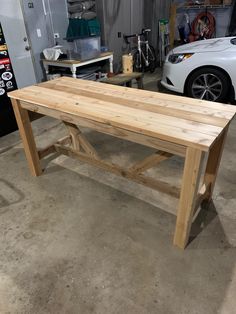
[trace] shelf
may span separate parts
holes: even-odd
[[[233,5],[212,5],[208,4],[210,5],[189,5],[181,7],[181,8],[186,9],[199,9],[197,10],[202,9],[222,9],[229,8]]]

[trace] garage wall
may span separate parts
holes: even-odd
[[[216,20],[216,37],[223,37],[227,35],[229,25],[232,12],[232,7],[234,6],[229,6],[229,7],[209,9],[207,11],[213,14]],[[179,37],[177,27],[179,24],[181,20],[184,13],[188,13],[190,18],[191,23],[197,15],[202,12],[206,9],[202,8],[204,9],[187,9],[189,10],[183,9],[178,9],[177,17],[176,22],[176,38],[178,38]],[[181,0],[175,0],[175,4],[176,2],[179,6],[187,1]]]
[[[150,36],[150,40],[156,49],[158,44],[158,20],[162,18],[169,18],[169,12],[171,0],[162,1],[160,0],[108,0],[96,0],[96,2],[98,17],[101,23],[102,29],[102,40],[103,44],[108,46],[110,50],[115,51],[115,70],[118,70],[120,66],[120,60],[123,53],[128,49],[124,43],[123,38],[123,34],[139,33],[144,27],[152,28],[152,32]],[[118,38],[118,32],[122,33],[121,38]]]
[[[216,32],[215,36],[218,37],[222,37],[226,36],[228,29],[232,10],[232,6],[228,8],[227,8],[208,9],[208,13],[209,12],[215,17],[216,21]],[[196,9],[192,9],[190,10],[179,10],[176,21],[176,38],[178,38],[178,32],[177,28],[181,20],[184,13],[187,12],[190,18],[191,23],[199,13],[204,12],[204,9],[199,9],[201,10]]]
[[[114,67],[115,71],[119,71],[121,68],[121,57],[124,53],[129,51],[129,47],[124,43],[123,36],[124,34],[139,33],[144,26],[144,17],[143,13],[145,0],[119,0],[121,1],[113,0],[96,0],[96,7],[99,20],[101,24],[102,32],[102,44],[108,46],[109,50],[114,51]],[[121,36],[118,36],[119,31]]]
[[[109,50],[114,52],[114,70],[119,72],[120,62],[120,58],[122,54],[123,46],[123,33],[129,33],[130,29],[130,22],[129,20],[131,12],[130,9],[130,1],[123,0],[119,1],[113,0],[106,1],[106,0],[96,0],[96,6],[98,18],[101,24],[102,38],[102,45],[107,46]],[[121,32],[121,38],[118,37],[118,32]]]
[[[157,49],[158,45],[158,19],[165,18],[169,19],[170,7],[172,1],[170,0],[163,1],[159,0],[150,0],[146,2],[144,8],[144,23],[146,27],[150,27],[152,29],[152,33],[151,38],[153,46]],[[224,8],[220,9],[208,10],[216,17],[216,37],[221,37],[226,35],[230,20],[232,9],[232,7],[228,8]],[[201,10],[188,10],[190,17],[191,22],[197,14],[201,12]],[[177,17],[176,24],[176,27],[181,18],[183,11],[179,10]],[[179,2],[181,3],[185,1],[181,0],[175,0],[175,2]],[[178,37],[178,30],[175,35]]]
[[[164,1],[158,0],[96,0],[96,6],[98,17],[101,23],[102,31],[102,44],[108,46],[110,50],[115,51],[114,60],[115,70],[118,71],[121,69],[121,55],[129,51],[129,47],[124,43],[123,34],[139,33],[143,27],[150,27],[152,31],[150,38],[154,46],[157,47],[158,35],[158,20],[161,18],[169,18],[169,8],[171,0]],[[26,23],[30,26],[27,28],[35,30],[35,24],[39,28],[47,27],[46,31],[47,35],[47,41],[54,45],[53,33],[59,33],[61,38],[57,39],[58,44],[66,45],[66,42],[62,40],[65,36],[68,24],[67,11],[67,0],[31,0],[30,2],[34,4],[34,9],[28,9],[28,0],[22,0],[24,6]],[[37,58],[36,63],[39,65],[40,52],[46,47],[42,41],[45,36],[40,39],[34,34],[32,34],[32,47]],[[41,81],[43,73],[40,64],[37,70]],[[43,11],[43,2],[45,3],[46,11],[46,17]],[[44,18],[48,19],[46,23],[41,24]],[[118,38],[118,32],[122,34]]]
[[[65,38],[69,22],[68,17],[67,0],[48,0],[49,4],[49,8],[52,20],[52,25],[54,33],[59,33],[60,37],[56,40],[58,44],[64,45],[68,42],[62,39]]]
[[[145,6],[146,6],[148,1],[142,0],[131,0],[131,18],[130,16],[131,24],[131,33],[140,33],[142,29],[143,28],[145,27],[144,16],[144,12]]]
[[[160,19],[164,18],[169,19],[171,0],[162,1],[160,0],[148,0],[150,1],[146,1],[144,8],[144,24],[152,29],[151,39],[153,47],[154,46],[156,50],[158,46],[158,23]]]

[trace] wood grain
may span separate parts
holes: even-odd
[[[215,142],[213,146],[211,148],[209,154],[204,177],[204,182],[206,186],[210,185],[207,196],[205,196],[205,201],[210,201],[212,197],[217,176],[217,175],[219,168],[226,139],[228,131],[228,127],[226,127],[220,136]]]
[[[152,112],[184,119],[192,121],[210,124],[212,125],[224,127],[228,120],[229,116],[231,119],[232,114],[224,110],[222,111],[212,108],[204,108],[197,105],[185,104],[180,101],[181,97],[178,97],[179,101],[165,100],[162,99],[162,94],[150,92],[142,91],[145,93],[138,94],[131,89],[126,89],[124,93],[124,88],[116,90],[114,90],[114,86],[108,87],[103,87],[101,83],[95,88],[91,82],[72,82],[62,79],[64,80],[55,80],[39,85],[55,90],[62,90],[75,95],[88,96],[88,90],[89,92],[89,96],[103,101],[112,102],[125,106],[133,108],[146,110]]]
[[[174,155],[166,152],[161,152],[161,151],[155,153],[141,161],[137,163],[129,169],[131,172],[136,173],[140,173],[144,172],[149,169],[157,165],[163,161],[168,159]]]
[[[187,150],[184,169],[183,177],[181,185],[181,191],[178,209],[177,213],[177,217],[175,233],[174,238],[174,244],[180,248],[184,249],[188,242],[191,225],[196,203],[196,199],[198,191],[201,172],[201,168],[204,154],[202,151],[190,147]]]
[[[149,136],[157,138],[182,145],[194,147],[207,151],[224,128],[217,126],[200,122],[190,121],[183,118],[171,117],[163,114],[155,113],[143,109],[129,108],[116,103],[112,103],[88,97],[72,94],[68,92],[64,92],[47,89],[43,87],[34,86],[23,90],[18,91],[18,96],[21,100],[31,102],[43,107],[56,109],[63,113],[70,113],[79,117],[110,125]]]
[[[80,144],[79,139],[78,137],[81,132],[74,124],[64,121],[63,122],[67,129],[70,135],[72,143],[72,147],[76,150],[80,150]]]
[[[29,117],[28,112],[27,110],[22,108],[19,101],[12,99],[12,103],[19,130],[23,144],[25,153],[29,166],[31,173],[33,176],[37,176],[41,175],[42,171],[39,158],[33,134]]]
[[[82,118],[70,113],[62,113],[56,109],[49,108],[45,108],[41,106],[23,101],[21,101],[21,106],[31,111],[36,112],[53,117],[60,120],[70,122],[82,126],[93,129],[99,132],[110,135],[136,143],[150,147],[156,149],[161,150],[181,156],[185,156],[186,150],[185,146],[158,139],[150,136],[146,136],[137,132],[133,132],[107,124],[100,123],[95,121]]]
[[[210,113],[215,114],[220,117],[231,118],[232,113],[235,114],[235,107],[230,105],[215,103],[208,101],[196,99],[173,95],[162,93],[143,90],[132,89],[113,85],[108,86],[101,83],[90,81],[74,79],[66,77],[62,77],[55,80],[42,83],[39,85],[47,88],[51,88],[52,84],[54,89],[56,85],[65,86],[77,89],[84,89],[89,93],[93,92],[98,93],[106,97],[110,95],[116,97],[121,98],[138,101],[151,103],[157,107],[169,107],[175,109],[188,110],[186,111],[198,112],[204,114]]]
[[[123,168],[117,165],[93,158],[93,157],[81,152],[76,151],[71,148],[62,146],[62,145],[55,144],[55,149],[58,153],[63,154],[70,157],[79,159],[80,160],[102,169],[131,180],[149,187],[156,190],[161,191],[161,192],[172,196],[178,198],[179,196],[179,188],[172,186],[165,182],[153,179],[145,176],[141,174],[137,174]]]

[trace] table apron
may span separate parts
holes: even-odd
[[[21,107],[30,111],[36,112],[45,115],[53,117],[60,120],[72,123],[77,124],[84,127],[90,128],[96,131],[119,138],[123,139],[139,144],[149,147],[167,152],[178,156],[185,157],[187,147],[174,143],[173,143],[156,138],[148,136],[138,133],[106,124],[84,118],[82,118],[72,114],[63,112],[53,109],[44,107],[31,103],[23,101],[20,101]]]

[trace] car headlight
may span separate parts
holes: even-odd
[[[181,62],[185,60],[190,58],[193,54],[194,53],[184,53],[186,54],[182,53],[184,54],[173,54],[169,56],[168,61],[173,64],[176,64]]]

